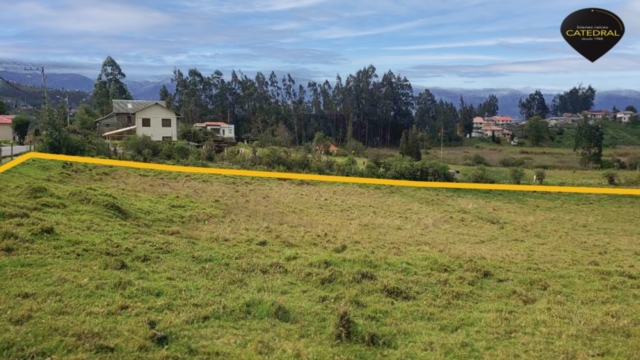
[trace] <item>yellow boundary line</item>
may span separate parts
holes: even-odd
[[[30,152],[0,166],[0,174],[30,159],[41,159],[103,165],[175,172],[241,176],[300,180],[333,182],[363,184],[431,188],[490,190],[538,192],[571,193],[600,194],[631,195],[640,195],[640,189],[555,186],[492,184],[435,182],[429,182],[368,178],[289,173],[212,168],[205,168],[168,165],[83,157]]]

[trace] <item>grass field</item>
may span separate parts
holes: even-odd
[[[180,174],[31,160],[1,174],[0,221],[0,358],[131,359],[227,358],[316,359],[434,358],[539,359],[634,358],[640,356],[640,228],[638,224],[639,197],[396,188]]]

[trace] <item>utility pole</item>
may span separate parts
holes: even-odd
[[[45,69],[44,67],[34,68],[27,68],[25,67],[24,71],[40,71],[42,76],[42,80],[44,96],[45,104],[45,108],[49,107],[47,91],[46,82],[46,78]]]

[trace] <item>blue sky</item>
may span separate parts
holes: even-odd
[[[598,89],[640,89],[640,0],[580,1],[573,0],[449,1],[417,0],[396,1],[362,0],[283,0],[211,1],[199,0],[169,1],[23,0],[3,3],[0,15],[0,59],[11,59],[46,66],[54,72],[74,72],[96,78],[102,62],[107,55],[114,57],[130,79],[153,79],[170,77],[174,66],[186,71],[194,66],[207,75],[218,69],[227,75],[231,69],[240,69],[248,75],[260,70],[267,75],[273,70],[312,80],[335,79],[336,74],[346,75],[370,64],[376,66],[379,74],[390,69],[408,77],[413,84],[429,87],[465,88],[530,87],[545,89],[567,89],[580,83],[591,84]],[[625,23],[626,31],[623,38],[613,50],[594,63],[582,58],[561,37],[560,24],[571,12],[587,7],[601,7],[616,13]]]

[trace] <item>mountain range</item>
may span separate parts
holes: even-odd
[[[499,98],[499,115],[509,116],[520,118],[518,102],[521,98],[525,97],[536,89],[490,88],[472,89],[438,88],[438,87],[429,88],[436,98],[451,102],[457,105],[462,94],[466,102],[476,105],[486,99],[488,95],[493,94]],[[611,109],[615,106],[619,109],[624,109],[628,104],[640,109],[640,91],[626,89],[618,90],[605,90],[599,91],[597,90],[593,109]],[[96,81],[83,75],[71,73],[49,73],[47,77],[47,88],[83,91],[90,93]],[[134,99],[157,100],[161,86],[165,84],[172,93],[176,88],[171,82],[171,77],[156,81],[145,80],[141,81],[124,79]],[[7,71],[0,71],[0,77],[12,82],[27,85],[42,86],[42,78],[38,75]],[[542,91],[549,106],[556,93],[547,90]],[[416,95],[425,89],[425,87],[414,85],[413,88]],[[309,81],[308,79],[294,78],[296,83],[305,84]]]

